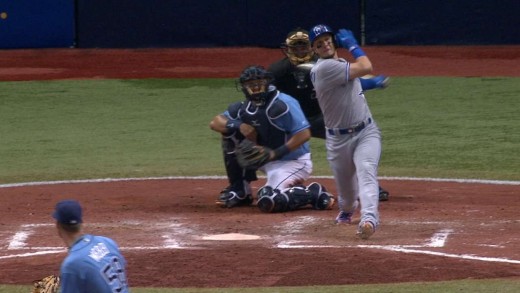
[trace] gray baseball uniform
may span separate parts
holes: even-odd
[[[323,112],[327,135],[326,139],[327,157],[335,179],[338,195],[338,204],[341,211],[352,213],[358,206],[358,198],[361,205],[361,223],[368,221],[372,223],[377,227],[379,223],[378,202],[378,192],[377,170],[381,152],[381,132],[373,119],[358,78],[349,81],[349,63],[343,59],[336,60],[337,59],[319,59],[317,63],[312,69],[311,78],[315,88],[319,105]]]

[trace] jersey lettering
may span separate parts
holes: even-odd
[[[101,272],[104,278],[112,289],[112,292],[116,293],[121,292],[127,287],[127,281],[125,277],[125,273],[120,261],[117,257],[112,257],[109,263],[104,266]]]
[[[99,262],[103,257],[109,253],[109,251],[105,244],[103,243],[99,243],[97,244],[91,248],[89,256],[90,257]]]

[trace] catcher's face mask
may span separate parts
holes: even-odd
[[[243,90],[246,95],[247,99],[254,103],[257,106],[262,106],[266,103],[265,98],[267,94],[269,84],[269,80],[265,79],[260,79],[256,80],[251,80],[243,82],[242,85]]]
[[[261,66],[255,65],[246,68],[242,73],[239,79],[240,88],[245,95],[248,100],[252,102],[257,106],[264,106],[269,96],[270,84],[274,79],[272,73],[271,73]]]
[[[281,47],[283,52],[289,59],[292,64],[296,65],[308,62],[312,59],[313,53],[310,42],[308,33],[301,31],[297,31],[295,32],[291,32],[288,36],[285,43]]]

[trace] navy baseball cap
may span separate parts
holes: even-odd
[[[64,200],[57,203],[55,209],[54,213],[52,215],[57,221],[63,224],[72,225],[82,223],[82,209],[78,201],[74,200]]]

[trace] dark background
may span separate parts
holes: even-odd
[[[213,47],[249,46],[258,47],[278,47],[290,30],[299,26],[308,29],[317,24],[324,23],[335,29],[348,28],[354,32],[359,41],[367,45],[469,45],[520,44],[520,0],[458,0],[454,1],[410,0],[325,0],[317,1],[281,0],[109,0],[0,0],[0,48],[50,48],[54,47],[103,48]]]

